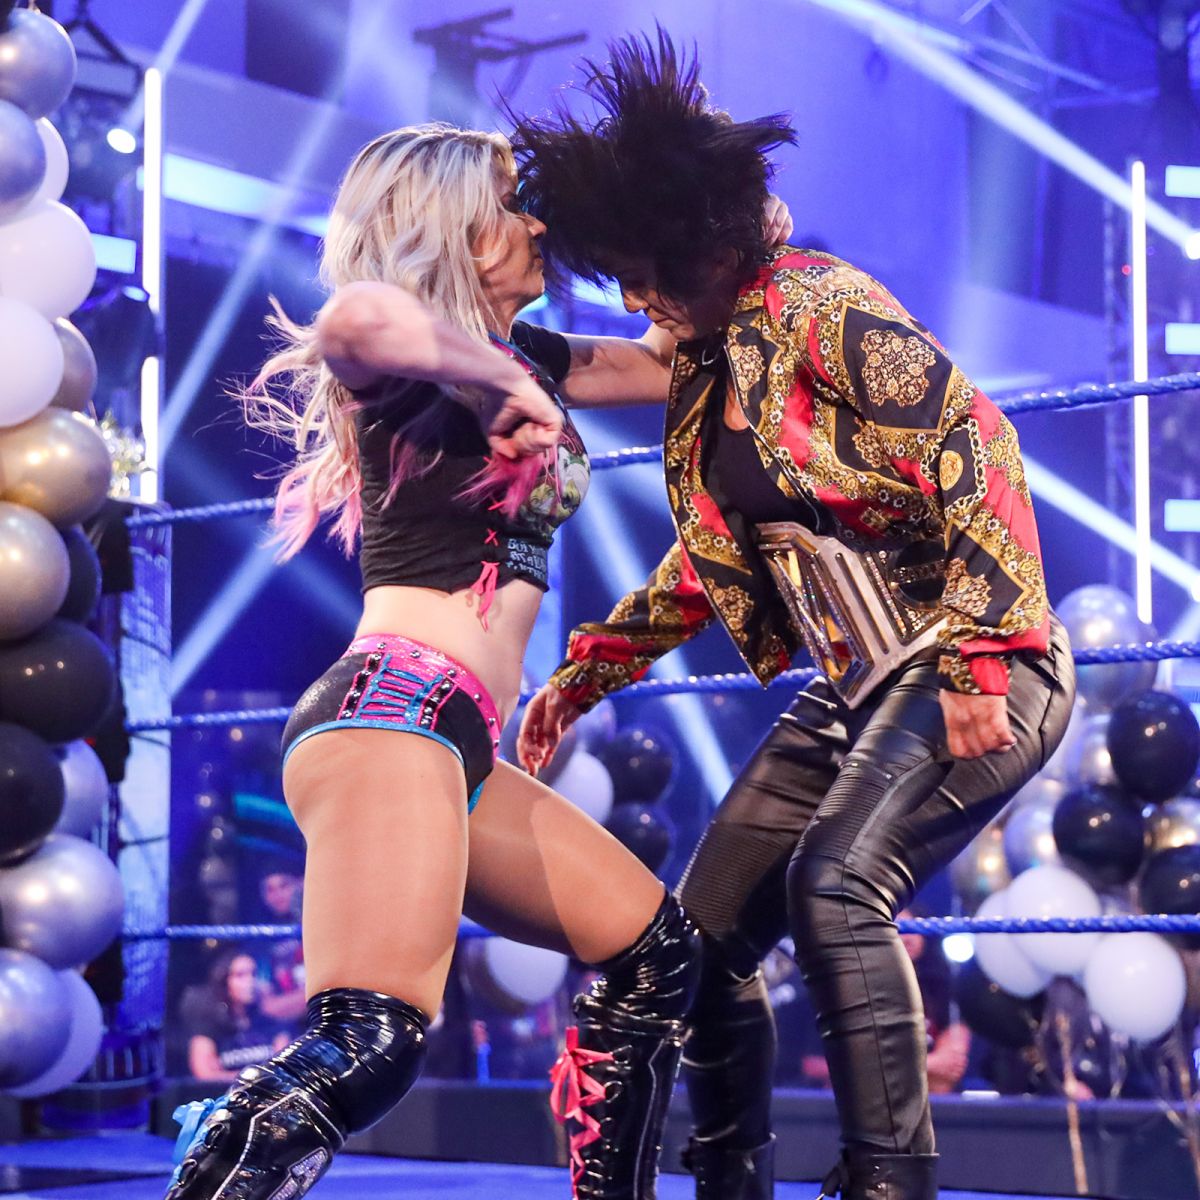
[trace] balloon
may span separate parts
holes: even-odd
[[[62,138],[53,124],[44,117],[34,123],[45,154],[46,165],[41,184],[25,208],[30,209],[42,203],[58,201],[65,190],[69,171],[68,153]]]
[[[1010,812],[1018,808],[1030,805],[1040,805],[1053,808],[1070,790],[1064,780],[1047,775],[1043,772],[1036,775],[1015,794],[1011,802]]]
[[[9,640],[26,636],[42,626],[56,614],[67,595],[70,572],[68,551],[59,533],[46,519],[30,509],[16,504],[0,502],[0,640]]]
[[[0,718],[25,726],[57,745],[90,735],[108,712],[115,690],[115,672],[106,648],[95,635],[76,623],[55,619],[25,640],[0,645]]]
[[[45,409],[59,388],[64,372],[64,355],[53,327],[40,313],[22,301],[0,296],[0,363],[4,364],[0,377],[0,427],[16,425],[35,417]]]
[[[34,122],[16,106],[4,100],[0,100],[0,221],[6,221],[20,213],[38,193],[46,174],[47,158],[44,143]]]
[[[40,1076],[61,1056],[69,1038],[70,1003],[65,986],[54,970],[32,955],[13,949],[0,949],[0,1087],[18,1086]]]
[[[1060,802],[1053,816],[1053,836],[1064,862],[1096,887],[1110,887],[1130,881],[1140,868],[1144,854],[1144,833],[1140,805],[1119,788],[1111,785],[1091,785],[1071,793]]]
[[[959,897],[966,912],[973,913],[985,898],[1005,888],[1011,879],[1004,852],[1004,832],[1001,824],[993,823],[985,827],[950,864],[950,877],[955,894]]]
[[[473,991],[502,1011],[517,1015],[553,996],[564,983],[569,961],[566,955],[550,950],[517,942],[501,937],[473,938],[467,943],[464,959],[467,980]]]
[[[61,816],[64,805],[64,784],[58,762],[50,746],[34,734],[15,725],[0,722],[0,862],[12,862],[33,853],[50,833]]]
[[[615,706],[610,699],[601,701],[577,721],[574,727],[578,732],[581,748],[595,754],[612,739],[617,729],[617,719]]]
[[[101,585],[101,568],[98,555],[89,538],[79,528],[68,528],[61,533],[69,561],[69,581],[66,595],[56,615],[64,619],[86,623],[94,614],[100,597]]]
[[[1041,1003],[1018,998],[1008,993],[985,975],[979,964],[972,960],[964,965],[956,974],[953,990],[962,1018],[972,1030],[999,1045],[1018,1050],[1032,1044],[1036,1033]]]
[[[1163,800],[1174,796],[1190,781],[1200,761],[1200,727],[1191,709],[1184,701],[1170,693],[1150,690],[1127,698],[1113,712],[1108,732],[1108,745],[1115,774],[1128,790],[1148,800]]]
[[[1200,843],[1200,799],[1184,797],[1170,800],[1150,811],[1145,818],[1145,834],[1148,853],[1153,854],[1159,851],[1176,847]]]
[[[974,939],[975,959],[988,978],[1014,997],[1029,998],[1043,991],[1052,978],[1052,974],[1035,965],[1020,947],[1025,935],[995,934],[977,934]],[[1001,891],[986,898],[976,914],[979,919],[1002,919],[1009,916],[1007,891]]]
[[[49,17],[31,10],[17,9],[11,13],[0,35],[0,98],[12,102],[32,118],[42,117],[60,106],[73,86],[76,73],[76,56],[71,40],[61,25]]]
[[[1087,720],[1086,710],[1083,704],[1077,703],[1073,706],[1067,728],[1061,741],[1036,778],[1044,777],[1056,780],[1068,780],[1072,778],[1070,770],[1070,757],[1074,750],[1075,744],[1082,733]]]
[[[1032,919],[1093,917],[1101,915],[1101,903],[1092,888],[1077,875],[1061,866],[1045,865],[1029,869],[1015,879],[1008,890],[1008,916]],[[1035,965],[1057,974],[1072,975],[1083,968],[1101,935],[1097,933],[1069,934],[1042,933],[1023,935],[1022,949]]]
[[[98,369],[95,357],[87,340],[75,326],[64,318],[57,318],[53,324],[63,351],[63,375],[58,390],[50,401],[50,406],[71,411],[82,412],[86,411],[95,392],[98,376]]]
[[[1033,867],[1059,864],[1061,860],[1055,842],[1052,829],[1055,804],[1051,803],[1027,804],[1013,810],[1004,828],[1003,843],[1008,869],[1013,877]]]
[[[557,788],[557,781],[572,759],[578,742],[578,736],[574,726],[566,728],[553,758],[540,772],[538,778],[547,785]]]
[[[0,484],[4,489],[4,498],[34,509],[59,527],[77,524],[93,515],[105,501],[113,470],[108,450],[94,425],[80,414],[50,408],[33,419],[0,434]]]
[[[675,769],[675,751],[660,733],[636,727],[618,730],[612,740],[603,749],[600,756],[613,779],[615,801],[618,805],[624,803],[651,803],[660,798],[670,785]]]
[[[1154,639],[1155,635],[1145,630],[1137,616],[1135,603],[1124,591],[1108,585],[1086,585],[1068,594],[1055,608],[1075,649],[1094,648]],[[1082,665],[1077,669],[1077,692],[1092,712],[1104,712],[1132,692],[1151,686],[1157,671],[1157,664],[1149,662]]]
[[[102,851],[82,839],[66,834],[51,834],[37,852],[16,866],[0,870],[0,916],[5,944],[33,954],[56,969],[85,965],[106,948],[121,930],[125,898],[118,870]]]
[[[1184,845],[1160,851],[1151,856],[1146,865],[1139,884],[1139,899],[1142,909],[1148,913],[1174,915],[1200,914],[1200,845]],[[1200,934],[1188,934],[1181,937],[1180,943],[1191,949],[1200,948]]]
[[[657,871],[670,855],[674,839],[674,828],[670,821],[653,806],[634,804],[617,804],[607,823],[608,828],[650,871]]]
[[[84,741],[76,740],[58,750],[59,765],[64,785],[64,800],[62,814],[54,828],[54,832],[69,834],[88,839],[101,821],[109,799],[110,785],[102,763],[94,750]]]
[[[577,749],[562,772],[557,776],[554,787],[557,791],[600,824],[607,823],[613,806],[613,784],[607,770],[599,760],[585,750]]]
[[[1164,1035],[1174,1027],[1182,1012],[1186,993],[1186,973],[1179,955],[1164,938],[1148,931],[1105,935],[1090,957],[1084,971],[1084,984],[1089,1006],[1113,1032],[1141,1041],[1152,1041]]]
[[[1067,782],[1074,786],[1090,784],[1112,784],[1116,782],[1107,742],[1110,715],[1105,712],[1087,717],[1074,740],[1068,758]]]
[[[28,1083],[7,1089],[9,1095],[26,1098],[48,1095],[63,1089],[81,1077],[93,1063],[99,1051],[104,1030],[103,1016],[100,1004],[91,987],[75,970],[58,971],[58,978],[62,982],[70,1008],[67,1042],[57,1059],[46,1071]]]
[[[46,202],[28,209],[15,219],[0,226],[0,294],[25,302],[50,319],[67,316],[76,310],[87,297],[95,281],[97,266],[94,246],[85,224],[72,210],[57,202]]]

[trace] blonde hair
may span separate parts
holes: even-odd
[[[486,341],[488,311],[472,246],[494,244],[506,215],[496,186],[498,178],[516,174],[511,148],[504,136],[436,123],[398,129],[378,137],[359,152],[341,181],[322,248],[319,279],[329,291],[353,281],[370,280],[398,285],[420,298],[436,315]],[[314,326],[293,323],[272,296],[273,315],[266,320],[283,342],[242,394],[249,422],[291,442],[297,459],[278,484],[272,523],[281,561],[301,550],[323,517],[336,516],[332,534],[350,554],[361,525],[361,475],[353,413],[363,405],[334,376],[317,349]],[[402,481],[432,466],[432,460],[421,461],[414,447],[422,431],[440,419],[439,406],[431,405],[401,425],[392,440],[389,501]]]

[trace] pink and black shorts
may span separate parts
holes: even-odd
[[[326,731],[349,728],[377,728],[427,737],[447,745],[463,765],[469,798],[468,812],[476,805],[484,782],[493,769],[499,746],[500,724],[497,709],[488,692],[470,671],[440,651],[406,637],[391,635],[367,635],[353,641],[344,655],[304,692],[291,714],[282,738],[284,764],[299,742]]]

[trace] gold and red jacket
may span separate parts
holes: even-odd
[[[800,643],[741,514],[721,508],[702,480],[701,457],[705,420],[723,409],[725,380],[732,378],[738,403],[753,429],[762,467],[786,496],[809,496],[833,535],[852,549],[882,548],[937,537],[946,547],[940,665],[944,685],[966,693],[1006,694],[1009,656],[1046,652],[1049,614],[1035,520],[1014,426],[954,364],[937,341],[873,277],[827,254],[782,246],[743,291],[721,343],[685,342],[676,351],[665,421],[664,462],[668,499],[679,538],[643,588],[622,598],[605,622],[582,624],[571,633],[567,656],[550,681],[582,710],[643,676],[654,661],[719,618],[748,666],[764,685],[788,667]]]

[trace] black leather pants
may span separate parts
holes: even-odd
[[[772,1015],[759,972],[759,960],[790,930],[822,1035],[845,1146],[877,1153],[928,1154],[934,1145],[925,1072],[925,1027],[915,974],[893,920],[921,885],[960,851],[1047,760],[1065,731],[1074,693],[1074,667],[1065,633],[1055,620],[1048,654],[1035,663],[1013,663],[1008,709],[1017,744],[1012,750],[960,761],[947,756],[935,661],[926,655],[903,666],[854,711],[846,709],[823,678],[806,688],[774,726],[731,788],[705,833],[680,886],[680,898],[704,935],[706,957],[683,1063],[698,1142],[746,1151],[767,1142],[775,1045]]]

